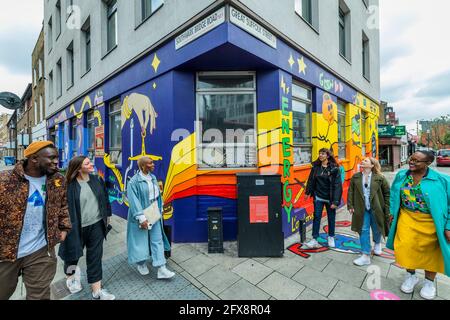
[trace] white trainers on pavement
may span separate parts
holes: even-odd
[[[173,272],[168,270],[165,265],[163,266],[162,266],[158,269],[157,278],[160,279],[167,279],[171,278],[176,274]]]
[[[106,289],[101,289],[101,290],[95,293],[92,293],[92,296],[94,300],[115,300],[115,296],[112,294],[108,293]]]
[[[420,294],[421,297],[427,300],[433,300],[436,296],[436,289],[434,281],[431,281],[427,279],[425,279],[423,288],[421,289]]]
[[[328,237],[328,245],[330,248],[334,248],[336,247],[335,245],[335,241],[334,237]]]
[[[406,277],[405,275],[405,280],[401,286],[401,291],[407,294],[409,294],[413,292],[415,287],[418,283],[419,282],[419,278],[414,274],[407,273]]]
[[[79,279],[75,276],[71,276],[66,279],[66,285],[69,290],[71,293],[72,294],[80,292],[82,289],[81,283]]]
[[[141,264],[137,264],[137,269],[140,274],[144,276],[144,275],[148,275],[149,274],[149,270],[145,262],[144,264],[140,265]]]
[[[363,254],[362,256],[357,259],[354,260],[353,263],[358,266],[370,265],[371,264],[371,260],[369,255]]]
[[[375,244],[374,249],[374,254],[378,256],[380,256],[382,253],[382,248],[381,243],[377,243],[379,244]]]
[[[313,239],[308,242],[304,244],[307,248],[312,249],[320,248],[321,247],[317,240],[315,239]]]

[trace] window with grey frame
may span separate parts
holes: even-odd
[[[87,112],[87,129],[88,143],[87,148],[88,154],[88,158],[93,161],[95,156],[95,123],[94,110],[91,110]]]
[[[62,30],[61,29],[61,1],[59,0],[56,3],[55,7],[56,9],[55,19],[56,27],[56,39],[58,39],[59,35],[60,35]]]
[[[318,32],[319,30],[319,12],[318,0],[295,0],[294,4],[295,6],[295,11],[298,15],[302,17],[304,21],[306,21],[312,28]]]
[[[73,45],[73,41],[72,41],[66,50],[67,52],[66,58],[67,66],[67,89],[71,88],[74,84],[74,58]]]
[[[49,81],[48,92],[48,96],[49,104],[51,104],[53,103],[54,95],[54,86],[53,75],[53,71],[50,71],[49,74]]]
[[[214,73],[202,72],[197,75],[197,103],[199,147],[199,168],[253,168],[257,165],[255,120],[256,116],[256,85],[255,74],[250,72],[220,72]]]
[[[370,43],[368,38],[364,32],[363,31],[362,38],[362,62],[363,76],[368,80],[370,80]]]
[[[53,25],[52,18],[51,16],[48,22],[47,35],[47,42],[46,42],[48,47],[48,51],[49,53],[52,49],[53,45]]]
[[[106,1],[107,19],[107,52],[108,52],[114,48],[117,44],[118,40],[117,33],[118,32],[117,25],[117,0],[111,0],[107,2]]]
[[[346,106],[344,102],[339,100],[338,100],[337,106],[338,104],[338,155],[339,159],[346,159]]]
[[[294,165],[302,165],[311,163],[312,159],[312,151],[311,124],[312,120],[311,116],[312,100],[312,92],[310,88],[295,81],[292,85],[292,101],[293,123],[294,160]]]
[[[164,0],[140,0],[141,2],[141,20],[143,21],[153,14],[156,10],[160,8],[164,3]]]
[[[83,54],[84,66],[83,71],[84,73],[88,72],[91,68],[91,33],[90,22],[90,18],[88,18],[84,24],[82,28],[82,34],[83,34],[82,38]]]
[[[56,64],[56,69],[57,75],[56,73],[57,80],[57,89],[56,87],[57,93],[57,98],[61,97],[62,95],[62,59],[60,58]]]
[[[109,124],[109,151],[111,159],[111,163],[122,165],[122,143],[121,120],[121,100],[117,99],[109,103],[109,110],[108,114]]]
[[[342,56],[346,57],[347,52],[346,51],[347,46],[346,41],[346,26],[345,22],[346,16],[344,12],[340,7],[339,10],[339,51]]]

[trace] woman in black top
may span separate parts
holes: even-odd
[[[340,170],[331,150],[323,148],[319,152],[319,157],[313,164],[306,188],[306,197],[307,201],[312,195],[314,202],[313,237],[312,240],[305,244],[309,248],[317,248],[321,246],[318,242],[321,219],[324,205],[326,207],[328,220],[328,247],[335,247],[335,224],[336,208],[340,205],[342,194],[342,183]]]
[[[87,281],[91,286],[93,299],[100,300],[114,300],[115,296],[107,292],[102,286],[102,279],[103,275],[102,268],[103,244],[110,226],[111,208],[105,183],[99,176],[93,174],[94,170],[94,166],[90,159],[84,156],[79,156],[74,158],[70,161],[66,176],[67,180],[67,197],[72,228],[66,239],[61,245],[59,251],[59,255],[64,262],[64,270],[67,276],[66,285],[71,293],[75,293],[82,290],[81,283],[79,277],[78,262],[83,254],[83,249],[86,248]]]

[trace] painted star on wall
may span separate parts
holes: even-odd
[[[292,55],[293,54],[290,54],[290,58],[289,58],[288,62],[291,68],[292,70],[292,68],[295,63],[295,61]]]
[[[154,69],[155,73],[156,73],[159,66],[161,62],[157,56],[155,52],[155,54],[152,62],[152,64],[151,64]]]
[[[304,61],[304,57],[300,58],[302,59],[297,59],[299,67],[299,73],[304,73],[302,74],[306,75],[306,70],[307,66]]]

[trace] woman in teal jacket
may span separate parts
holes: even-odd
[[[390,213],[394,216],[386,247],[395,251],[396,262],[408,271],[400,290],[406,293],[412,293],[419,280],[415,273],[416,268],[425,270],[425,282],[420,294],[424,299],[433,299],[436,295],[436,290],[434,282],[437,273],[443,273],[450,277],[450,177],[429,168],[434,159],[434,154],[420,151],[413,154],[409,160],[409,170],[403,170],[398,173],[391,188]]]
[[[129,182],[127,186],[127,196],[129,203],[129,208],[127,230],[127,239],[128,261],[131,264],[137,264],[138,271],[143,275],[150,274],[145,261],[150,260],[150,251],[152,259],[152,266],[158,268],[157,279],[165,279],[172,278],[175,274],[166,268],[166,260],[164,255],[164,251],[170,251],[170,245],[164,232],[162,218],[153,225],[149,224],[143,212],[147,208],[156,200],[162,216],[162,199],[156,177],[150,172],[154,172],[154,165],[153,160],[147,157],[143,157],[137,162],[140,170]]]

